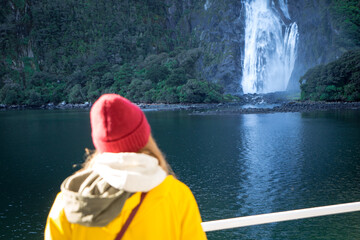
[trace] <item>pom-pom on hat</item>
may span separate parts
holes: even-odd
[[[104,94],[94,103],[91,109],[90,114],[92,133],[92,138],[94,146],[100,153],[105,152],[111,152],[115,153],[120,152],[137,152],[147,144],[150,134],[150,127],[145,115],[140,108],[125,98],[115,94]]]

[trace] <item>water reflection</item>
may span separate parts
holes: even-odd
[[[198,200],[199,205],[204,221],[233,217],[238,207],[237,191],[238,185],[243,178],[239,178],[239,173],[243,173],[243,163],[238,161],[239,150],[237,146],[242,143],[238,133],[234,128],[237,124],[239,120],[239,116],[192,116],[182,112],[173,112],[166,114],[158,112],[146,113],[150,122],[156,139],[161,148],[165,153],[169,162],[174,169],[180,180],[189,185]]]
[[[245,203],[238,212],[241,216],[319,206],[356,201],[360,199],[359,183],[360,179],[360,158],[355,156],[360,156],[360,118],[358,113],[347,114],[346,112],[323,113],[303,114],[296,113],[280,114],[261,114],[243,115],[240,124],[242,143],[239,147],[240,151],[239,161],[245,163],[246,178],[239,187],[239,199]],[[334,238],[338,240],[340,235],[347,239],[357,239],[360,235],[360,213],[332,216],[313,219],[251,227],[237,230],[245,239],[299,239],[299,232],[304,239],[312,239],[321,236],[338,236]]]
[[[242,115],[242,122],[240,128],[242,143],[240,152],[239,161],[245,162],[247,177],[240,186],[239,199],[243,199],[245,205],[239,210],[239,215],[244,216],[294,209],[293,201],[297,198],[300,180],[300,171],[298,167],[302,154],[301,147],[300,149],[302,138],[301,133],[303,128],[300,114],[288,113],[290,114],[254,114]],[[260,228],[250,228],[248,234],[255,239],[267,239],[271,234],[271,224]]]

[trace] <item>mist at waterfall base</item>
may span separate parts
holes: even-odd
[[[286,0],[280,0],[276,3],[280,6],[276,7],[274,0],[247,0],[243,2],[246,9],[245,30],[245,39],[243,67],[243,74],[241,82],[243,93],[266,93],[286,90],[292,72],[294,67],[297,54],[298,34],[298,28],[296,22],[291,22]],[[281,18],[285,18],[291,24],[286,24]]]
[[[233,116],[196,116],[184,111],[156,112],[145,112],[151,125],[154,137],[180,180],[190,187],[196,198],[204,221],[252,215],[357,201],[360,199],[360,116],[359,111],[344,111],[304,113],[249,114]],[[0,170],[0,186],[2,190],[0,201],[0,239],[42,239],[47,214],[64,178],[76,170],[71,166],[83,162],[84,147],[92,148],[88,111],[79,110],[73,111],[28,110],[24,111],[0,111]],[[360,239],[360,212],[338,215],[211,232],[207,233],[209,240],[238,239],[249,240],[257,239],[262,240],[335,239],[349,240]]]

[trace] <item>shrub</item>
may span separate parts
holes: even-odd
[[[85,100],[84,96],[82,92],[81,86],[80,84],[76,84],[76,85],[72,87],[69,93],[68,98],[68,102],[71,103],[83,103]]]
[[[117,89],[121,89],[121,88],[130,84],[133,77],[134,73],[133,67],[129,64],[125,63],[127,64],[122,65],[118,71],[114,74],[114,82],[113,86]]]
[[[176,87],[172,87],[168,88],[164,88],[162,89],[157,93],[156,102],[167,103],[171,104],[172,103],[179,103],[179,95],[178,91]]]
[[[42,105],[43,101],[42,102],[41,94],[35,90],[33,89],[30,90],[26,92],[26,97],[25,104],[27,105],[34,106],[38,106]]]
[[[201,102],[212,103],[219,102],[223,101],[222,92],[222,88],[218,85],[204,81],[200,81],[196,79],[189,79],[185,85],[181,88],[180,93],[180,102],[187,103],[203,103]]]
[[[144,98],[146,92],[150,90],[152,87],[152,82],[149,80],[141,81],[143,80],[137,79],[133,79],[129,86],[127,93],[126,92],[126,97],[135,102],[142,102]]]
[[[58,103],[65,100],[66,99],[64,91],[66,86],[65,83],[61,82],[60,83],[56,83],[56,84],[53,89],[52,93],[50,93],[49,102]]]
[[[174,69],[166,80],[166,84],[169,86],[177,86],[185,84],[187,79],[186,78],[186,73],[184,68],[177,68],[175,69]]]
[[[145,92],[143,99],[144,102],[147,103],[152,103],[156,102],[157,96],[158,93],[156,89],[150,89],[149,91]]]
[[[37,87],[46,86],[44,85],[48,83],[52,83],[56,82],[56,77],[52,74],[46,72],[40,71],[36,72],[35,72],[29,80],[29,84],[32,88],[33,86]]]
[[[69,75],[67,80],[69,84],[74,85],[80,84],[82,87],[85,84],[88,79],[86,74],[84,72],[80,70],[76,70],[70,75]]]
[[[112,73],[110,72],[108,72],[104,74],[101,78],[100,82],[102,87],[111,87],[109,86],[113,85],[114,81],[114,77]]]
[[[169,74],[170,74],[170,70],[165,66],[161,65],[156,65],[149,68],[146,73],[146,78],[150,80],[155,83],[166,80]]]
[[[23,99],[22,90],[19,84],[12,83],[10,84],[5,84],[1,90],[0,91],[0,102],[7,105],[20,104],[21,104]]]

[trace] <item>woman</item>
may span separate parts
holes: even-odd
[[[169,167],[151,135],[150,127],[144,114],[138,107],[126,99],[116,94],[105,94],[95,102],[90,112],[92,138],[96,151],[86,163],[83,169],[66,179],[61,186],[61,191],[57,196],[48,217],[45,232],[45,239],[95,239],[108,240],[121,239],[125,240],[134,239],[207,239],[201,225],[201,219],[196,201],[188,187],[169,174]]]

